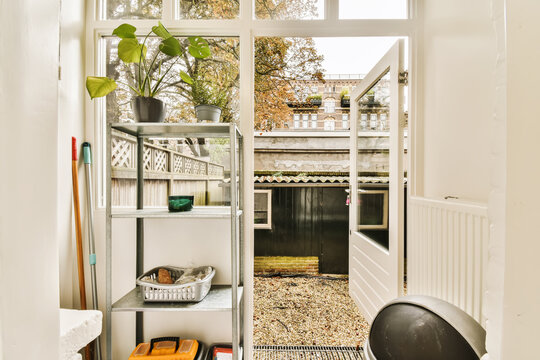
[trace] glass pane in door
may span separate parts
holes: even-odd
[[[388,207],[389,191],[390,125],[388,120],[390,116],[390,76],[387,71],[358,101],[358,112],[357,116],[358,142],[357,154],[358,188],[357,219],[358,231],[362,233],[383,247],[388,248]]]

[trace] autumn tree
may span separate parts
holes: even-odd
[[[315,79],[322,80],[323,71],[321,65],[323,57],[317,53],[312,38],[259,37],[255,41],[255,120],[254,129],[259,130],[270,130],[280,126],[293,115],[286,102],[297,100],[293,85],[296,80],[305,79]],[[239,41],[235,38],[206,38],[212,51],[212,56],[205,59],[193,59],[186,55],[180,57],[166,81],[170,84],[160,96],[169,106],[167,121],[175,122],[186,121],[195,121],[193,106],[192,85],[182,82],[179,76],[180,70],[187,72],[190,76],[216,91],[225,94],[227,100],[222,113],[222,122],[233,122],[238,120],[239,94]],[[316,0],[255,0],[255,14],[258,19],[294,19],[316,17]],[[181,17],[195,19],[220,18],[235,18],[239,14],[239,0],[180,0]],[[129,118],[129,97],[119,93],[111,96],[108,100],[107,113],[118,119]],[[112,76],[135,77],[120,62],[115,60],[110,44],[107,48],[111,59],[108,69]],[[144,13],[154,9],[155,1],[142,1],[137,11]],[[126,9],[131,0],[115,0],[116,9]],[[159,65],[165,67],[169,65],[168,59],[163,58]],[[149,51],[157,51],[156,45],[148,44]],[[180,39],[184,46],[188,39]]]

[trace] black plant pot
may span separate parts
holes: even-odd
[[[166,104],[162,101],[158,99],[151,97],[145,97],[137,96],[132,101],[132,106],[136,122],[163,122],[165,118],[166,110]]]
[[[310,101],[311,105],[316,106],[321,106],[322,102],[322,100],[320,99],[310,99]]]

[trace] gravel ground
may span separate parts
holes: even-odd
[[[367,323],[348,294],[348,279],[330,280],[315,278],[283,278],[277,277],[267,278],[255,277],[254,286],[254,345],[316,345],[339,346],[355,346],[359,343],[364,344],[369,328]]]

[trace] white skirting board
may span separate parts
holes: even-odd
[[[416,197],[411,197],[408,214],[407,259],[407,280],[408,294],[429,295],[448,301],[465,311],[481,324],[485,325],[483,302],[489,233],[487,205],[454,200],[439,200]]]

